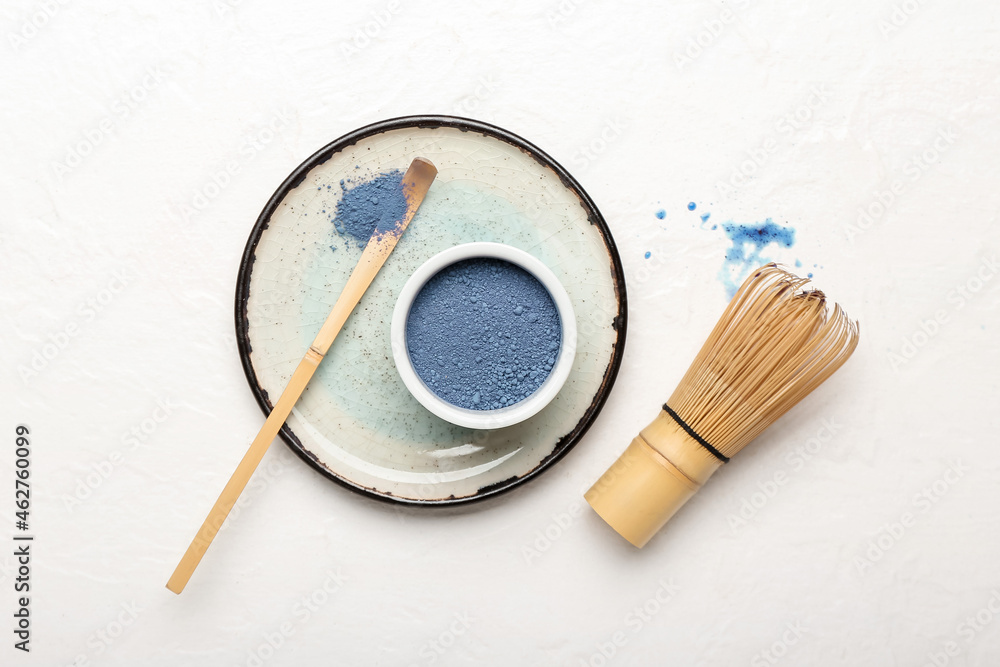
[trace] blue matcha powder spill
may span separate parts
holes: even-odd
[[[445,400],[460,407],[477,410],[492,410],[512,405],[533,394],[550,374],[560,350],[561,328],[558,312],[548,291],[534,276],[516,265],[497,259],[477,258],[458,262],[444,269],[429,280],[415,298],[406,324],[406,344],[416,373],[432,391]]]
[[[338,233],[350,236],[357,240],[359,246],[364,247],[377,229],[383,232],[390,231],[404,215],[407,205],[402,186],[403,172],[395,170],[378,176],[373,179],[348,187],[352,180],[341,180],[340,184],[343,194],[337,205],[333,222]]]
[[[746,224],[726,223],[722,226],[732,243],[726,254],[724,263],[719,275],[725,287],[729,298],[734,296],[743,278],[752,270],[771,261],[762,255],[762,249],[771,244],[788,248],[792,247],[795,241],[795,228],[779,226],[769,218],[762,223]]]

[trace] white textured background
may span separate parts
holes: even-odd
[[[157,2],[125,9],[118,3],[8,0],[0,11],[0,254],[2,322],[0,405],[0,587],[0,661],[5,665],[808,665],[995,665],[1000,653],[1000,454],[997,450],[998,169],[1000,50],[997,3],[918,0],[670,3],[525,2],[500,10],[492,3]],[[626,357],[614,393],[593,429],[568,457],[539,479],[501,498],[460,511],[405,511],[362,498],[326,481],[279,445],[271,448],[257,482],[181,597],[166,592],[164,582],[263,419],[244,381],[233,342],[232,299],[240,254],[257,213],[283,178],[314,150],[347,131],[376,120],[410,113],[455,113],[494,122],[538,144],[573,172],[597,202],[616,235],[629,281],[630,323]],[[764,252],[781,262],[797,260],[862,323],[862,346],[844,369],[725,469],[641,552],[628,547],[585,507],[581,495],[666,399],[726,303],[718,276],[728,243],[721,230],[701,229],[688,200],[720,222],[773,221],[796,228],[796,247]],[[13,429],[20,422],[33,430],[33,642],[30,656],[13,650]],[[868,222],[857,216],[881,197],[889,203]]]

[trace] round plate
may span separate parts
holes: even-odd
[[[241,262],[236,295],[237,340],[245,373],[259,404],[267,414],[324,321],[363,252],[354,238],[339,235],[330,219],[342,194],[341,181],[348,187],[394,169],[405,170],[414,156],[429,158],[439,173],[416,216],[347,322],[280,432],[284,440],[301,458],[334,481],[377,498],[415,504],[454,504],[492,496],[533,478],[572,448],[597,416],[615,380],[623,352],[627,312],[624,275],[610,231],[588,195],[564,169],[535,146],[499,128],[472,120],[442,116],[415,116],[388,120],[356,130],[324,147],[295,170],[271,197],[253,228]],[[546,408],[529,420],[508,428],[486,431],[457,427],[432,415],[410,395],[394,367],[389,326],[397,295],[413,270],[445,248],[473,241],[493,241],[515,246],[537,257],[555,273],[573,300],[579,334],[574,367],[561,391]]]

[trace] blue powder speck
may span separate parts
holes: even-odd
[[[402,171],[395,170],[349,188],[346,181],[341,179],[340,184],[343,194],[337,205],[333,223],[338,233],[350,236],[357,240],[360,247],[364,247],[377,230],[383,233],[390,231],[406,213],[407,204],[402,185]]]
[[[645,259],[649,259],[651,257],[651,253],[650,251],[646,251],[644,255]]]
[[[487,258],[478,258],[458,262],[444,269],[429,280],[414,300],[406,323],[406,342],[411,361],[418,376],[439,397],[459,407],[478,410],[499,409],[524,400],[538,389],[551,372],[561,345],[561,325],[555,304],[545,287],[528,272],[506,261]]]
[[[725,287],[729,298],[733,297],[748,273],[771,260],[761,256],[761,249],[772,243],[789,248],[794,244],[795,228],[778,226],[769,218],[762,223],[742,225],[730,222],[721,225],[733,244],[727,251],[724,263],[718,277]]]
[[[664,219],[666,215],[666,211],[663,209],[659,209],[655,214],[658,219]]]
[[[710,217],[711,213],[705,213],[700,216],[703,223],[707,222]]]
[[[695,202],[689,202],[688,206],[687,207],[689,211],[693,211],[695,210],[697,206]]]
[[[796,259],[795,262],[795,266],[796,268],[800,268],[802,265],[801,261],[798,259]]]
[[[807,274],[807,277],[811,279],[812,277],[813,279],[813,273],[811,272]]]

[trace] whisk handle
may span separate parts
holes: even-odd
[[[723,462],[694,438],[668,412],[662,411],[657,418],[638,435],[619,458],[585,494],[585,498],[594,510],[617,532],[635,546],[641,548],[701,487]]]

